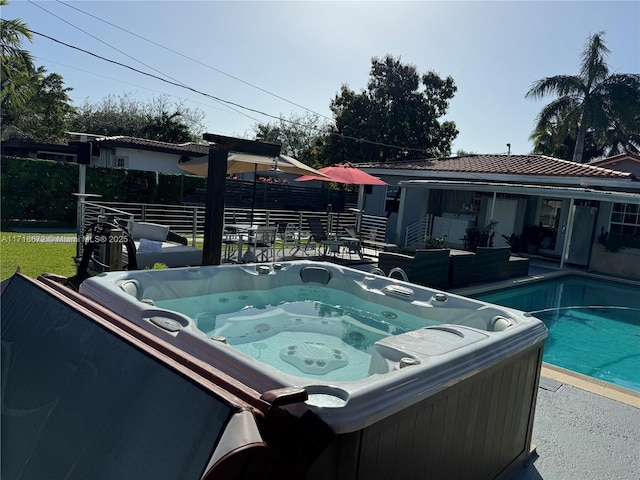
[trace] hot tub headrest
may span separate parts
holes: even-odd
[[[301,269],[300,274],[301,280],[305,283],[319,283],[324,285],[328,284],[331,278],[331,272],[327,269],[323,267],[317,267],[309,266]]]
[[[140,300],[140,286],[138,280],[128,279],[119,284],[119,286],[123,291],[136,298]]]

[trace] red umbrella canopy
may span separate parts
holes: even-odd
[[[344,162],[317,170],[327,176],[321,177],[310,175],[305,175],[294,179],[297,181],[303,181],[320,180],[330,182],[358,185],[388,185],[384,181],[365,172],[355,167],[348,162]]]

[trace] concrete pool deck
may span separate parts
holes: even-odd
[[[534,450],[529,458],[506,479],[511,480],[529,480],[552,479],[634,480],[640,478],[640,393],[624,389],[558,368],[544,363],[538,393],[532,440]]]

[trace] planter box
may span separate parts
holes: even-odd
[[[597,272],[613,275],[635,280],[640,280],[640,249],[625,248],[616,252],[608,252],[602,244],[594,244],[592,250],[589,264],[589,268]]]

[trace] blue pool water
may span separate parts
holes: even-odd
[[[632,285],[577,275],[570,275],[500,290],[470,296],[477,299],[530,312],[545,323],[549,331],[543,358],[545,362],[640,392],[640,287]]]

